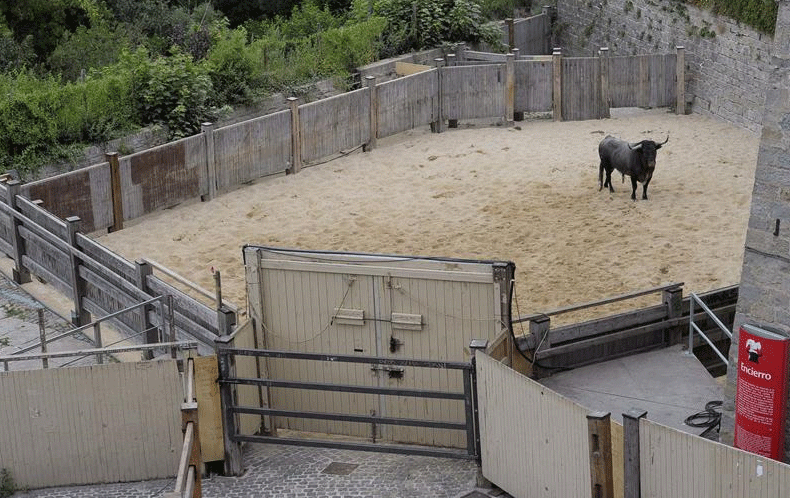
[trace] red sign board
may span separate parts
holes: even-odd
[[[784,451],[784,427],[786,415],[785,408],[787,400],[788,364],[790,357],[790,338],[784,332],[772,331],[749,325],[744,325],[740,328],[738,353],[735,425],[735,447],[776,460],[782,460]]]

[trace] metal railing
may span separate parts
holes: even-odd
[[[728,360],[719,350],[701,329],[695,324],[695,304],[700,306],[704,312],[718,327],[728,338],[732,339],[732,334],[728,329],[708,307],[695,293],[690,293],[689,326],[689,337],[688,354],[693,354],[693,346],[694,332],[696,332],[704,339],[725,365],[729,365]]]
[[[102,364],[104,355],[111,348],[104,348],[102,338],[101,323],[107,321],[140,308],[158,303],[160,317],[166,317],[165,310],[165,300],[168,301],[168,309],[173,310],[172,296],[157,296],[157,297],[138,303],[119,311],[107,315],[96,320],[89,324],[66,331],[50,337],[46,336],[43,320],[43,308],[39,310],[40,340],[16,351],[7,357],[0,358],[0,363],[4,365],[4,370],[8,371],[8,361],[21,361],[21,355],[39,349],[41,354],[32,357],[41,359],[43,368],[49,368],[48,359],[55,357],[47,352],[47,345],[55,341],[82,333],[88,329],[93,329],[93,342],[96,349],[82,356],[97,355],[97,363]],[[159,329],[159,337],[160,343],[156,347],[164,347],[161,341],[169,339],[172,358],[176,358],[176,340],[172,312],[170,314],[166,329],[170,334],[166,334],[165,322],[154,329]],[[149,348],[139,348],[140,351],[153,351]],[[138,335],[147,335],[147,329]],[[23,359],[31,359],[31,355],[26,355]],[[118,351],[116,347],[113,351]],[[132,338],[123,338],[127,340]]]
[[[256,442],[394,453],[469,459],[476,459],[479,455],[479,429],[476,418],[474,396],[476,382],[473,363],[334,354],[327,354],[227,347],[218,343],[217,354],[220,368],[219,379],[226,441],[240,442]],[[464,422],[458,422],[390,417],[385,416],[275,409],[266,407],[238,406],[233,400],[232,387],[239,385],[247,385],[294,389],[436,399],[455,400],[464,404]],[[435,391],[416,388],[384,387],[365,385],[351,385],[265,378],[239,378],[231,373],[231,365],[238,356],[295,360],[310,360],[322,362],[368,364],[373,369],[399,372],[401,367],[410,367],[451,370],[462,371],[463,392]],[[462,450],[439,448],[410,444],[391,444],[295,438],[256,435],[252,436],[239,434],[235,422],[235,414],[317,419],[369,424],[373,427],[380,425],[394,425],[463,431],[466,436],[466,448]]]

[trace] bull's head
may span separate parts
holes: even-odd
[[[669,134],[663,143],[657,143],[651,140],[644,140],[640,142],[632,144],[629,143],[629,148],[640,153],[643,163],[651,170],[655,168],[656,160],[656,151],[668,142],[669,138]]]

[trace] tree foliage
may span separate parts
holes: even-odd
[[[0,100],[0,169],[13,168],[24,174],[55,158],[69,157],[80,144],[100,144],[141,126],[156,124],[166,127],[172,138],[197,133],[201,122],[217,118],[230,105],[248,104],[273,91],[295,92],[299,85],[321,78],[333,78],[337,85],[350,87],[354,70],[383,56],[455,42],[498,41],[498,30],[487,22],[480,2],[518,2],[523,0],[252,0],[248,2],[196,0],[0,0],[0,94],[8,97]]]
[[[488,24],[482,13],[480,5],[476,0],[377,0],[374,5],[374,13],[387,19],[388,26],[383,45],[386,56],[438,46],[444,43],[459,42],[484,42],[495,45],[500,37],[497,28]]]

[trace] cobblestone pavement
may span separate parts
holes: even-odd
[[[29,345],[38,344],[40,340],[39,309],[43,311],[45,334],[50,337],[72,329],[71,323],[40,303],[20,286],[12,281],[5,273],[0,272],[0,338],[8,341],[8,346],[0,346],[0,356],[13,354]],[[84,334],[78,333],[73,336],[66,337],[48,344],[48,351],[82,350],[93,347],[92,342]],[[71,365],[75,366],[95,363],[95,356],[73,358],[55,358],[49,360],[49,366],[54,367]],[[9,370],[25,370],[42,368],[41,360],[9,362]],[[41,349],[37,348],[27,354],[39,353]],[[0,372],[4,366],[0,364]]]
[[[478,465],[473,461],[328,449],[322,449],[266,444],[251,444],[246,447],[244,457],[246,472],[241,477],[225,477],[213,475],[203,479],[203,496],[207,498],[219,497],[338,498],[342,497],[401,498],[427,497],[438,498],[486,498],[493,495],[502,498],[509,496],[496,489],[476,487]],[[167,479],[142,482],[52,488],[15,493],[13,498],[105,498],[154,498],[172,490],[174,479]]]

